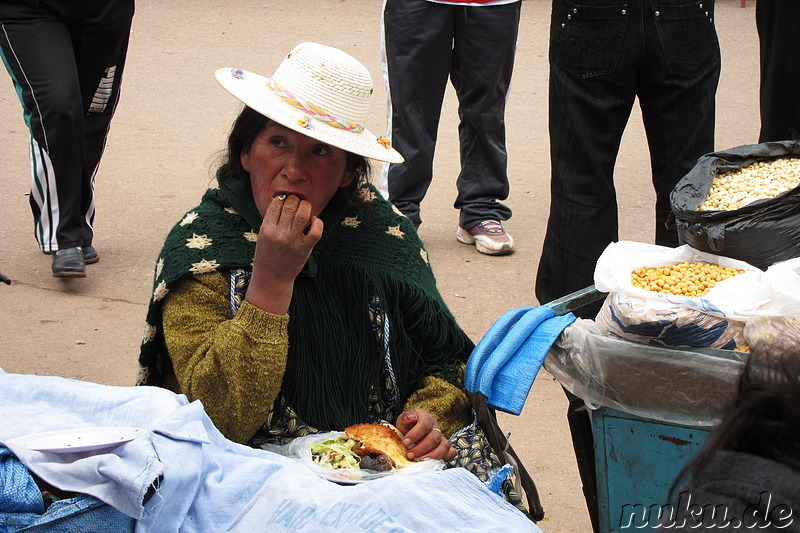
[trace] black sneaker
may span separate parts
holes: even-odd
[[[99,262],[99,256],[95,248],[91,245],[87,245],[82,247],[83,256],[85,264],[93,264]],[[46,255],[50,255],[53,253],[49,251],[42,251]]]
[[[52,263],[52,272],[54,277],[85,277],[85,263],[81,247],[76,247],[56,251],[52,253],[53,258]]]
[[[99,262],[99,256],[95,248],[91,245],[87,245],[82,247],[83,257],[85,264],[91,264]]]

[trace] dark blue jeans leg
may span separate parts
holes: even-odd
[[[683,0],[659,0],[644,11],[646,63],[649,68],[640,70],[638,94],[651,157],[652,180],[656,194],[655,244],[673,247],[679,244],[675,226],[666,224],[671,216],[670,195],[675,186],[694,166],[698,158],[714,150],[715,98],[720,72],[720,50],[713,22],[714,2],[710,0],[686,4]]]
[[[551,198],[550,213],[536,280],[536,297],[541,304],[591,285],[596,261],[607,245],[618,238],[617,202],[613,178],[614,166],[620,143],[635,97],[635,73],[627,49],[636,49],[635,21],[629,11],[622,15],[618,6],[598,7],[585,14],[570,2],[554,0],[551,27],[549,109],[549,121],[551,161]]]
[[[506,5],[460,8],[455,20],[453,59],[450,76],[459,101],[459,131],[461,170],[457,180],[458,193],[453,207],[460,210],[459,225],[468,229],[486,219],[505,221],[511,217],[511,209],[498,201],[507,199],[509,192],[505,123],[505,107],[512,76],[520,14],[521,1]]]
[[[390,165],[387,178],[389,200],[418,226],[421,222],[420,205],[432,181],[434,153],[442,104],[452,61],[452,48],[455,12],[461,8],[420,0],[387,0],[384,12],[384,31],[391,111],[391,143],[406,158],[404,163]]]

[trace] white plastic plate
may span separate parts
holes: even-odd
[[[87,428],[71,429],[34,434],[14,439],[31,450],[54,453],[74,453],[100,450],[115,447],[130,441],[147,433],[145,429],[134,427],[91,427]]]

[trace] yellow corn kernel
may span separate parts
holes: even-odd
[[[717,282],[745,272],[744,270],[725,267],[716,264],[684,262],[660,267],[642,267],[633,271],[631,275],[631,282],[634,287],[653,292],[691,297],[699,297],[705,295]]]

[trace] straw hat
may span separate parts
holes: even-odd
[[[288,54],[271,79],[239,68],[222,68],[215,72],[216,78],[225,89],[246,105],[286,127],[338,148],[373,159],[393,163],[403,163],[403,157],[394,149],[389,146],[388,139],[374,135],[364,125],[370,99],[373,89],[371,77],[365,66],[343,51],[316,43],[306,42],[298,45]]]

